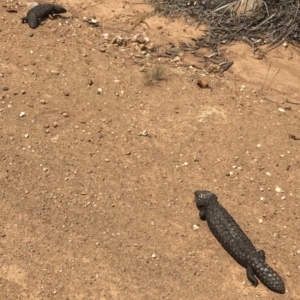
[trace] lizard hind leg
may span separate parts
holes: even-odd
[[[246,269],[246,272],[248,280],[255,286],[257,286],[258,285],[258,281],[254,274],[254,272],[251,266],[248,265]]]
[[[205,221],[206,219],[206,213],[204,209],[200,211],[199,216],[201,220]]]

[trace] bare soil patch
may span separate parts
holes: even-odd
[[[279,47],[259,59],[249,46],[237,43],[226,47],[226,58],[235,63],[223,74],[206,72],[204,56],[212,54],[207,50],[199,50],[198,57],[179,49],[180,42],[201,36],[203,28],[196,28],[182,19],[170,19],[151,14],[153,7],[134,1],[62,1],[58,4],[64,5],[69,11],[60,18],[48,19],[34,31],[19,20],[27,11],[26,6],[18,7],[17,13],[10,13],[2,2],[0,8],[0,160],[1,213],[0,234],[0,299],[218,299],[299,299],[300,246],[299,241],[300,146],[299,63],[299,50],[291,45]],[[285,295],[276,295],[260,283],[255,289],[248,282],[245,271],[218,244],[204,222],[200,222],[193,194],[196,189],[212,190],[249,236],[257,248],[265,250],[267,262],[284,278],[287,291]],[[164,80],[159,80],[152,85],[145,85],[145,72],[158,66],[164,69]],[[202,90],[196,83],[201,78],[206,78],[210,88]],[[147,37],[149,42],[133,40]],[[99,23],[88,24],[93,18]],[[168,52],[169,56],[157,55]],[[195,223],[200,229],[193,230]]]

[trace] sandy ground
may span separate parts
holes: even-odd
[[[27,12],[26,6],[3,0],[0,7],[0,160],[1,213],[0,220],[0,299],[185,299],[300,299],[299,274],[300,270],[299,219],[300,183],[300,99],[299,95],[300,49],[281,46],[259,59],[246,44],[225,45],[227,59],[235,64],[222,76],[202,71],[204,49],[197,57],[180,51],[177,58],[157,57],[158,51],[202,35],[204,29],[176,20],[149,15],[139,24],[142,15],[154,9],[140,1],[105,0],[85,2],[81,0],[59,2],[69,10],[62,18],[48,19],[34,31],[19,21]],[[247,279],[245,269],[240,266],[223,250],[200,217],[193,201],[195,189],[206,189],[217,193],[220,201],[234,217],[258,249],[265,249],[267,262],[285,279],[286,295],[275,294],[260,283],[255,289]],[[164,79],[150,87],[144,74],[156,68],[164,69]],[[205,76],[211,88],[202,90],[195,82]],[[151,39],[146,45],[133,42],[136,34]],[[98,27],[84,22],[84,18],[96,18]],[[10,6],[17,6],[17,13],[7,12]]]

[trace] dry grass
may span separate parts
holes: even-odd
[[[156,65],[158,66],[154,66],[153,69],[148,70],[145,72],[144,79],[144,84],[147,86],[152,86],[157,83],[163,80],[166,80],[165,73],[165,69],[160,65]]]
[[[162,14],[169,16],[183,15],[193,17],[198,26],[204,24],[209,25],[209,29],[205,35],[193,40],[195,44],[193,51],[203,47],[211,48],[214,52],[218,52],[219,44],[228,44],[234,41],[242,41],[248,43],[253,49],[257,49],[261,46],[269,45],[270,49],[278,46],[284,41],[294,42],[299,47],[300,37],[300,4],[299,0],[282,0],[278,1],[270,0],[219,0],[214,2],[221,3],[219,6],[210,8],[209,7],[203,8],[201,1],[171,0],[164,0],[161,5]],[[156,4],[158,0],[151,0],[149,1]]]

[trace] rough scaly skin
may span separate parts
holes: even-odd
[[[285,293],[285,285],[283,280],[265,261],[265,254],[263,250],[257,251],[250,240],[229,213],[218,203],[218,199],[216,195],[208,191],[203,191],[197,190],[195,193],[195,199],[197,207],[200,212],[200,220],[206,220],[210,229],[216,238],[228,253],[241,265],[246,268],[247,277],[255,287],[259,284],[257,278],[272,291],[283,294]]]
[[[51,4],[40,4],[35,6],[28,11],[27,16],[22,18],[22,23],[23,23],[27,22],[32,29],[34,29],[38,27],[43,19],[47,18],[49,15],[53,16],[54,14],[58,14],[65,13],[67,10],[63,7],[59,5]]]

